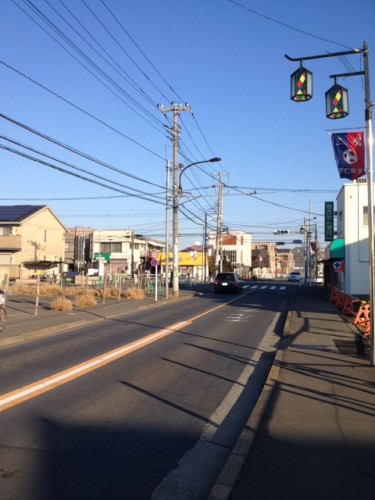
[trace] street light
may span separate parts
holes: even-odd
[[[333,119],[346,117],[348,113],[348,102],[346,89],[342,87],[337,88],[336,79],[339,77],[356,76],[364,76],[365,106],[366,135],[367,177],[368,203],[368,228],[369,250],[369,284],[370,320],[370,333],[371,345],[370,362],[372,366],[375,366],[375,333],[374,329],[375,323],[375,308],[374,293],[375,277],[374,246],[374,226],[373,181],[372,122],[372,107],[374,103],[371,102],[370,93],[369,60],[369,53],[367,43],[364,41],[362,49],[355,49],[348,51],[330,53],[305,57],[292,58],[287,55],[284,56],[291,61],[299,61],[301,66],[303,60],[310,60],[331,57],[338,57],[355,54],[362,54],[363,58],[363,71],[340,74],[330,75],[330,78],[335,78],[335,84],[326,94],[326,113],[327,117]],[[295,80],[292,74],[292,86]]]
[[[215,157],[208,160],[194,162],[186,166],[180,165],[181,170],[179,176],[179,182],[178,189],[180,194],[182,192],[181,179],[182,175],[185,171],[187,169],[195,165],[205,163],[220,162],[221,160],[221,158],[217,157]]]
[[[221,161],[221,158],[215,157],[208,160],[203,160],[192,163],[186,166],[182,167],[178,180],[178,186],[177,183],[177,170],[178,169],[174,168],[173,184],[173,251],[172,282],[173,296],[178,299],[179,293],[178,268],[178,217],[179,195],[182,191],[181,182],[181,177],[185,170],[195,165],[206,163],[217,162]]]

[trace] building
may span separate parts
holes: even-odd
[[[287,277],[296,268],[295,263],[293,251],[292,249],[284,249],[276,248],[276,266],[275,275],[283,278]]]
[[[65,238],[65,260],[69,270],[80,272],[85,271],[90,265],[91,260],[90,255],[90,237],[94,229],[86,227],[77,226],[73,228],[69,228]]]
[[[241,231],[228,231],[222,233],[218,239],[215,232],[210,232],[208,235],[208,243],[216,251],[217,259],[217,265],[218,269],[222,269],[223,262],[226,261],[230,263],[234,271],[238,273],[241,277],[246,278],[250,276],[252,261],[252,235]],[[219,248],[215,248],[217,244]]]
[[[132,275],[135,273],[151,270],[151,255],[153,250],[159,253],[164,252],[165,244],[157,240],[141,235],[135,234],[131,229],[120,229],[116,230],[93,230],[90,235],[90,262],[94,265],[99,268],[99,274],[108,273],[115,274],[122,273]]]
[[[252,275],[256,277],[261,277],[270,276],[275,274],[276,266],[276,247],[275,243],[258,242],[252,244]]]
[[[337,197],[337,240],[334,240],[327,248],[325,258],[331,261],[331,267],[328,272],[335,273],[337,286],[347,295],[362,296],[369,296],[369,265],[368,230],[368,202],[367,183],[365,179],[359,179],[352,183],[343,185]],[[331,257],[331,253],[338,258],[334,261]]]
[[[66,228],[47,205],[17,205],[15,206],[0,206],[0,281],[23,279],[27,279],[37,274],[57,275],[61,273],[64,260],[65,240]]]

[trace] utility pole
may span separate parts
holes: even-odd
[[[202,263],[203,265],[202,282],[205,283],[207,282],[207,229],[208,215],[206,211],[205,216],[204,226],[203,237],[202,258],[203,258]]]
[[[173,208],[173,265],[173,296],[178,299],[179,293],[178,268],[178,206],[179,202],[178,181],[178,145],[179,139],[178,118],[180,111],[192,111],[190,106],[187,104],[185,105],[173,103],[171,108],[165,108],[163,104],[158,106],[159,110],[165,115],[171,112],[173,113],[173,138],[172,136],[173,144],[173,188],[172,192]]]
[[[169,278],[170,280],[169,271],[169,211],[170,191],[169,193],[170,187],[170,163],[171,162],[167,161],[166,170],[166,224],[165,247],[165,296],[168,301],[169,295]]]
[[[218,272],[222,272],[222,233],[223,229],[222,202],[222,173],[219,173],[218,196],[217,222],[216,241],[215,245],[216,249],[216,268]]]

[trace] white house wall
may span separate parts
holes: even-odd
[[[337,198],[338,228],[338,237],[343,237],[345,242],[345,259],[344,292],[347,295],[368,295],[369,291],[369,269],[368,246],[368,225],[364,224],[363,215],[363,209],[368,206],[367,189],[367,183],[355,183],[351,184],[345,184],[342,188]]]

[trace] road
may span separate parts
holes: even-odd
[[[256,402],[269,370],[278,341],[292,285],[248,285],[241,295],[206,295],[186,301],[174,302],[151,311],[146,310],[59,335],[0,350],[1,401],[7,403],[0,406],[0,495],[3,500],[98,499],[205,499]]]

